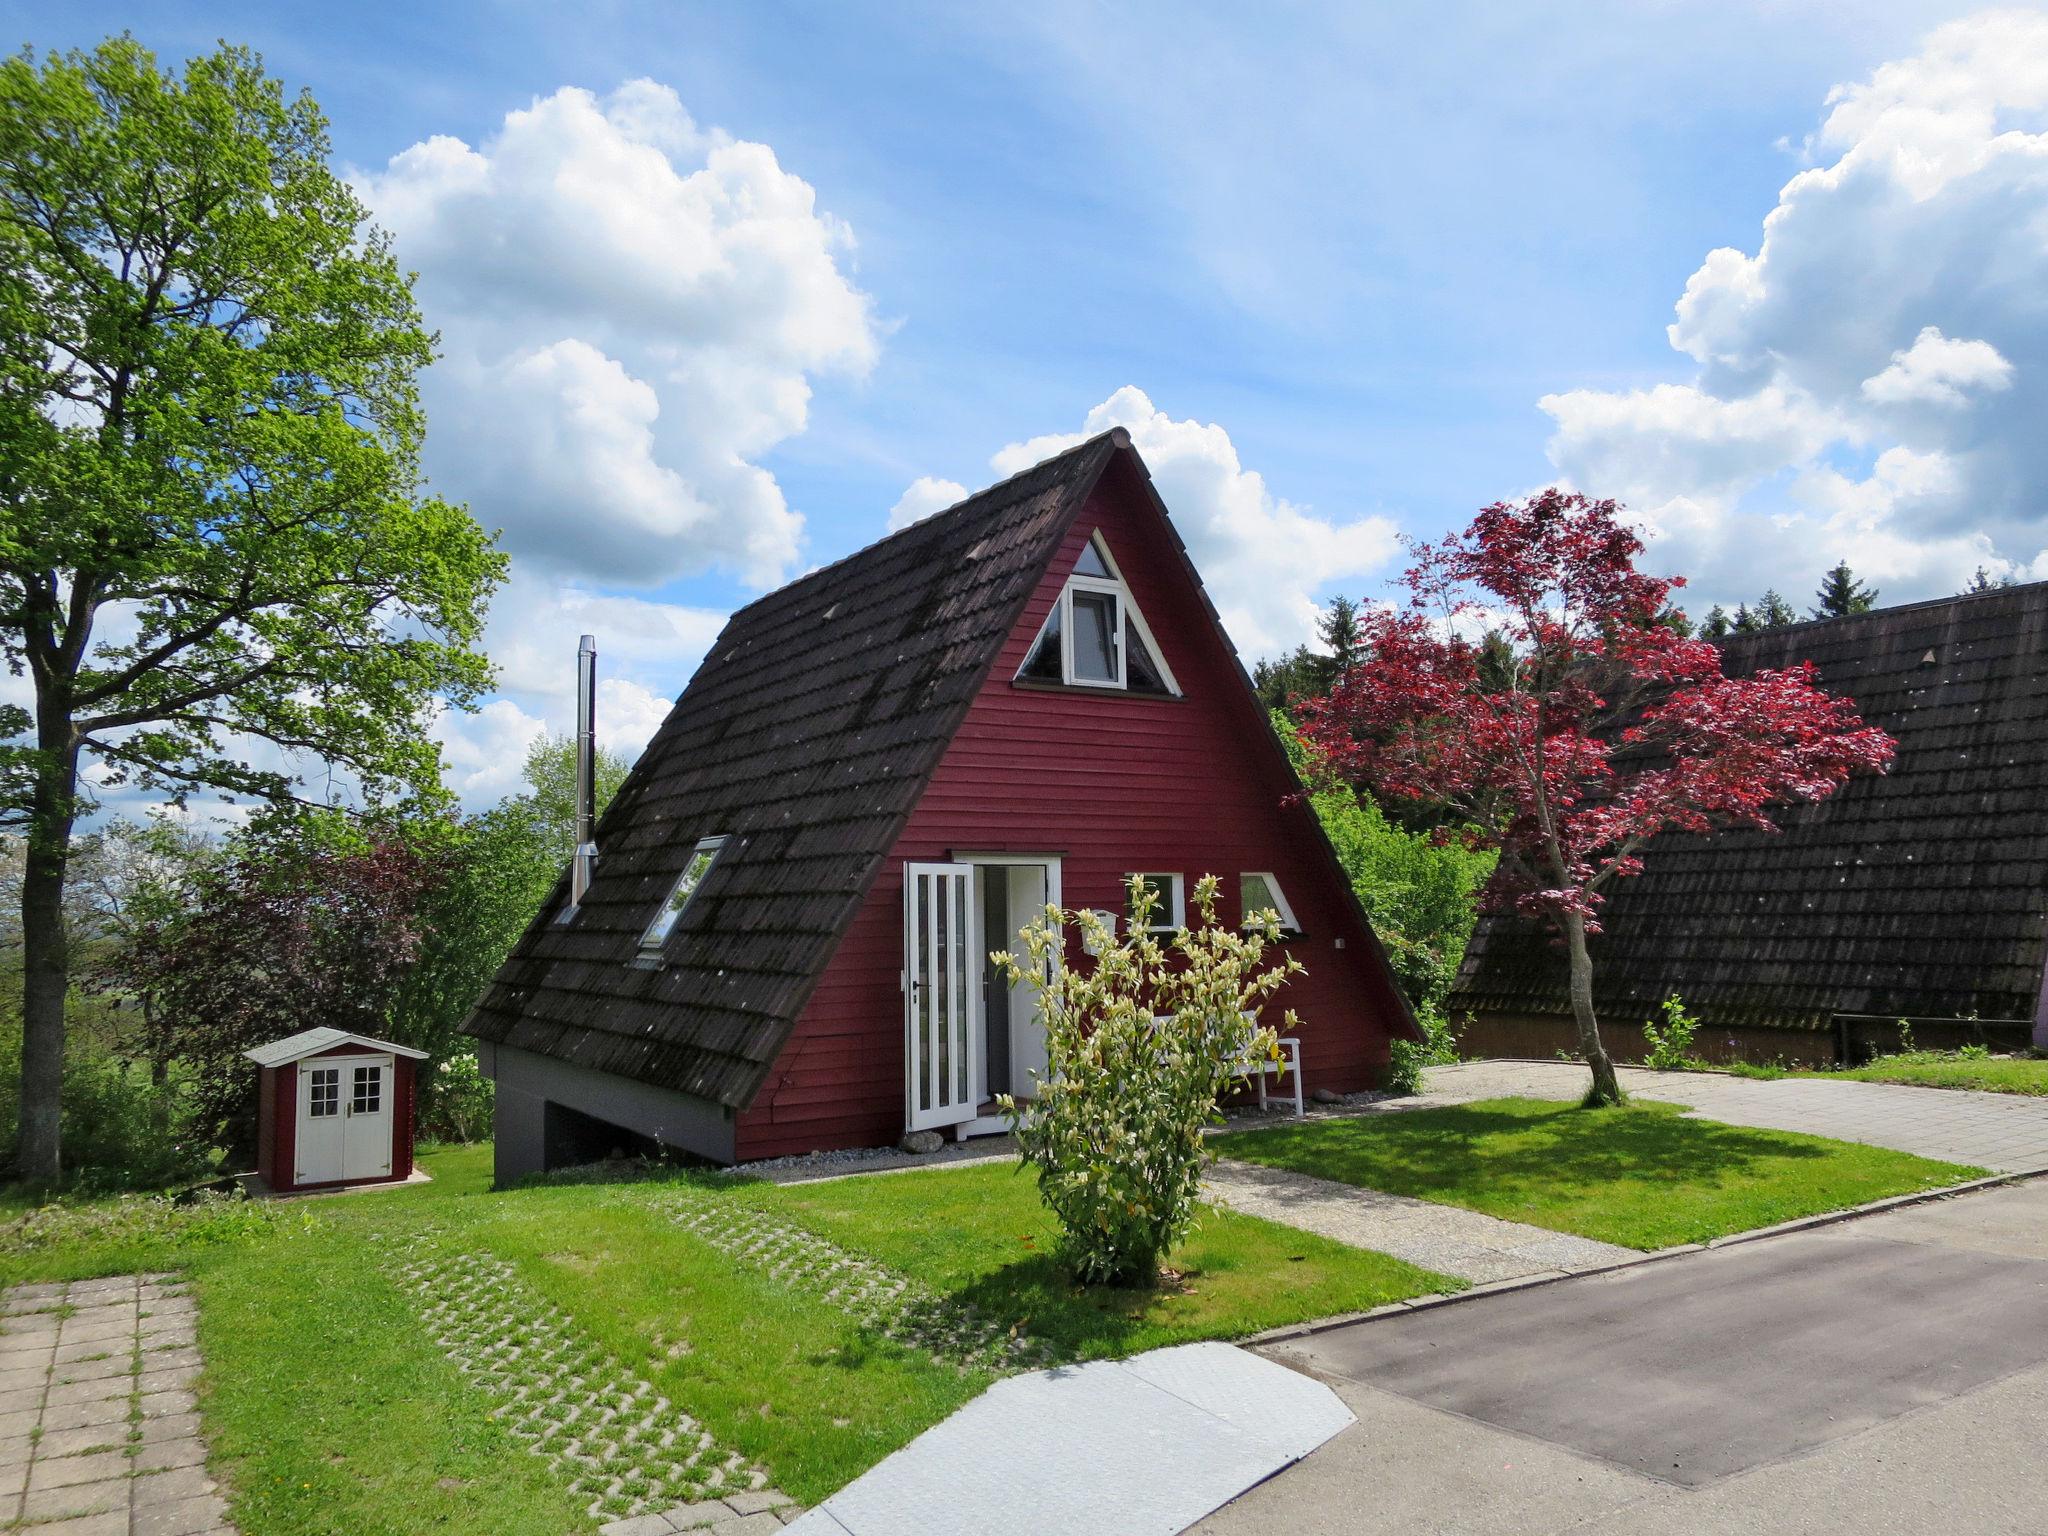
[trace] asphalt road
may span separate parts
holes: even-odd
[[[1272,1348],[1270,1353],[1331,1383],[1360,1420],[1305,1461],[1235,1501],[1194,1529],[1204,1533],[1540,1533],[1877,1532],[2048,1533],[2048,1179],[1850,1222],[1403,1316],[1375,1319]]]

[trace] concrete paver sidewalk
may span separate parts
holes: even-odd
[[[1503,1219],[1453,1206],[1363,1189],[1286,1170],[1224,1160],[1214,1164],[1205,1178],[1205,1197],[1236,1211],[1310,1231],[1343,1243],[1388,1254],[1433,1271],[1481,1284],[1536,1274],[1594,1267],[1638,1257],[1634,1250]]]
[[[207,1473],[192,1385],[199,1368],[192,1301],[172,1275],[133,1275],[61,1284],[15,1286],[0,1303],[0,1522],[30,1527],[41,1536],[233,1536],[223,1501]]]
[[[1688,1105],[1696,1116],[1735,1125],[1826,1136],[2004,1172],[2048,1168],[2048,1098],[1819,1078],[1747,1079],[1716,1073],[1668,1073],[1625,1067],[1618,1070],[1624,1091],[1644,1099]],[[1371,1107],[1384,1112],[1508,1096],[1574,1100],[1585,1090],[1587,1070],[1576,1062],[1484,1061],[1429,1068],[1422,1096]]]

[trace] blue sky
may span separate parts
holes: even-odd
[[[899,519],[1109,419],[1132,423],[1245,651],[1291,644],[1333,590],[1376,597],[1399,564],[1394,534],[1435,535],[1487,501],[1561,479],[1626,499],[1647,519],[1655,558],[1693,573],[1701,603],[1776,584],[1802,600],[1835,557],[1869,569],[1890,601],[1954,591],[1975,565],[2046,575],[2031,362],[2045,362],[2041,240],[2017,232],[2048,195],[2001,134],[2033,135],[2048,97],[2039,15],[1933,4],[1621,4],[1338,7],[661,4],[0,4],[11,39],[64,48],[125,28],[171,59],[225,37],[257,46],[276,75],[313,90],[451,347],[429,394],[436,486],[506,530],[518,578],[499,606],[507,687],[494,716],[448,724],[449,753],[473,800],[502,792],[517,741],[563,715],[575,629],[597,627],[615,686],[610,729],[630,748],[682,685],[717,617],[776,581],[874,540],[914,480],[937,481]],[[703,218],[715,276],[669,281],[660,253],[691,250]],[[766,199],[782,208],[770,232],[733,235],[732,209]],[[439,135],[457,149],[391,164]]]

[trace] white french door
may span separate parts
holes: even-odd
[[[301,1184],[331,1182],[343,1179],[345,1120],[343,1109],[343,1067],[330,1061],[314,1060],[299,1064],[299,1104],[294,1150],[294,1181]]]
[[[906,1116],[909,1130],[950,1126],[975,1118],[980,1088],[980,1017],[977,1000],[982,964],[972,864],[908,862],[904,871],[905,910]]]
[[[390,1174],[392,1153],[390,1093],[393,1073],[390,1057],[350,1064],[342,1083],[347,1100],[344,1127],[343,1178],[348,1179],[376,1178]]]
[[[295,1183],[312,1184],[379,1178],[391,1172],[394,1066],[390,1056],[324,1057],[302,1062],[299,1069],[299,1109],[295,1147]]]

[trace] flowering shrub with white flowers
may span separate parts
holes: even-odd
[[[490,1134],[494,1101],[494,1083],[483,1074],[474,1052],[447,1055],[424,1077],[421,1121],[423,1134],[430,1139],[469,1143]]]
[[[1216,1099],[1263,1062],[1279,1060],[1277,1031],[1257,1023],[1259,1010],[1286,980],[1304,969],[1291,955],[1269,966],[1265,953],[1280,937],[1280,920],[1273,912],[1250,914],[1242,929],[1216,923],[1217,879],[1204,875],[1189,898],[1200,921],[1167,937],[1150,932],[1158,898],[1138,878],[1131,881],[1129,926],[1121,941],[1096,913],[1051,907],[1022,934],[1023,958],[998,950],[991,960],[1007,976],[1037,990],[1047,1038],[1048,1070],[1029,1105],[1003,1095],[1023,1158],[1037,1168],[1042,1198],[1063,1226],[1062,1258],[1083,1283],[1148,1286],[1156,1282],[1161,1259],[1193,1226],[1206,1152],[1201,1131],[1220,1120]],[[1067,929],[1077,927],[1091,958],[1068,964]]]

